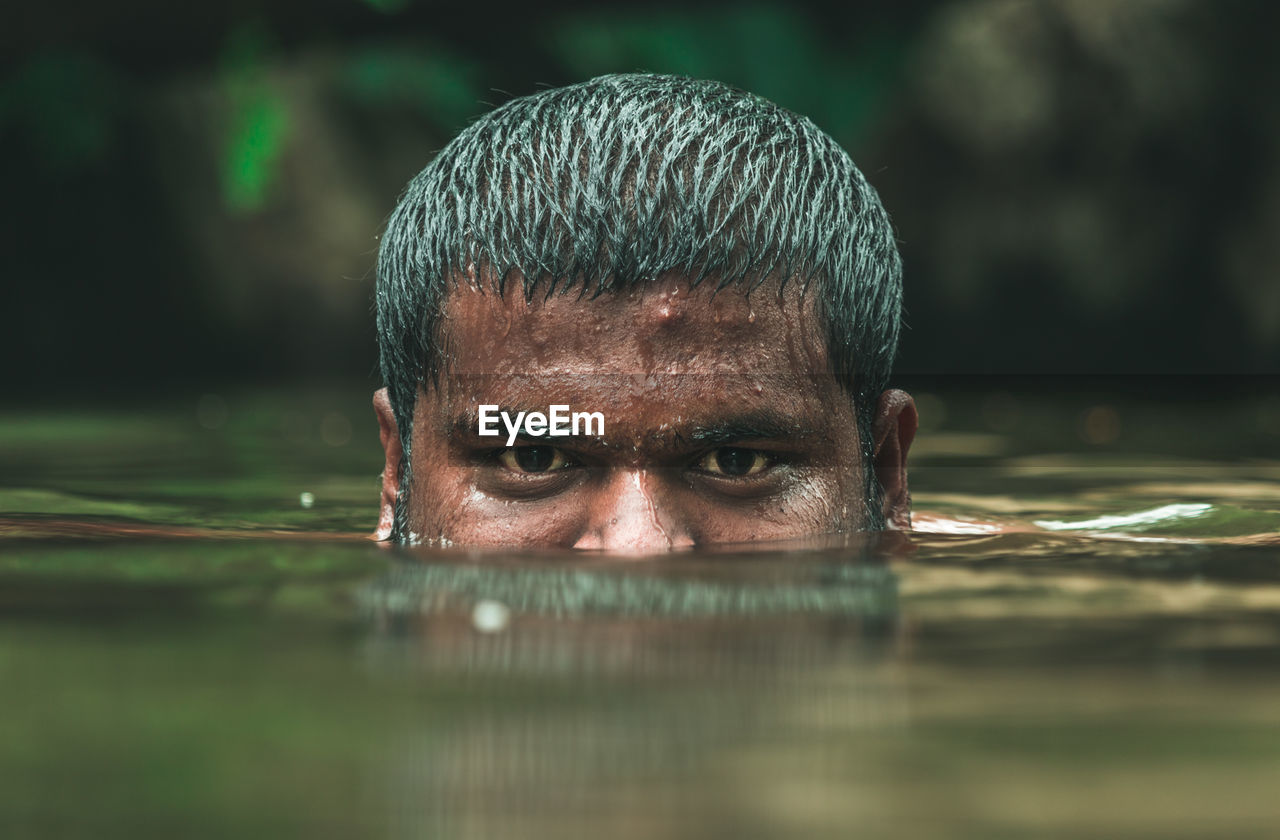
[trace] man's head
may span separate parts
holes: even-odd
[[[905,459],[915,428],[914,406],[901,392],[885,391],[900,328],[901,268],[889,221],[874,191],[841,148],[807,120],[759,98],[716,83],[664,76],[619,74],[509,102],[464,130],[411,182],[389,222],[379,255],[377,309],[384,390],[376,398],[386,457],[379,535],[475,544],[555,545],[640,550],[704,543],[777,539],[908,523]],[[560,405],[603,416],[603,432],[565,437],[481,437],[482,407],[492,405],[516,415]]]

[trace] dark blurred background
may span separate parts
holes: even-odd
[[[645,69],[721,79],[808,115],[844,145],[879,190],[899,230],[907,271],[908,324],[899,369],[903,374],[1274,374],[1280,372],[1280,58],[1280,4],[1173,0],[911,0],[808,6],[789,3],[680,5],[492,2],[472,6],[399,0],[290,0],[181,4],[151,0],[7,5],[1,20],[0,179],[5,195],[5,295],[0,328],[8,362],[3,398],[203,387],[206,383],[296,383],[377,378],[371,304],[377,235],[401,188],[468,121],[511,97],[609,72]]]

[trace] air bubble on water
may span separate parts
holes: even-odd
[[[320,430],[320,436],[324,443],[332,447],[339,447],[347,445],[352,435],[352,427],[349,419],[340,412],[328,412],[321,421]]]
[[[315,500],[314,493],[303,491],[299,496],[299,502],[302,508],[309,509],[313,507]]]
[[[510,610],[506,605],[498,601],[485,599],[477,602],[474,607],[471,615],[472,623],[476,630],[485,633],[496,633],[506,629],[510,620]]]
[[[1115,442],[1119,438],[1121,431],[1121,422],[1120,415],[1114,407],[1109,405],[1098,405],[1090,408],[1081,415],[1080,424],[1080,437],[1088,443],[1096,445],[1103,445]]]

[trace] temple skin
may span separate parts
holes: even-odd
[[[732,286],[716,291],[712,282],[692,286],[685,277],[671,273],[630,291],[580,299],[578,290],[527,299],[517,291],[498,295],[491,284],[473,277],[458,283],[445,302],[442,334],[447,363],[438,385],[421,389],[414,409],[407,528],[414,542],[484,546],[562,547],[626,553],[650,553],[710,544],[774,541],[861,530],[868,526],[863,469],[873,469],[883,490],[882,510],[890,529],[911,526],[906,457],[918,423],[911,397],[894,389],[880,395],[873,426],[874,462],[864,465],[852,398],[831,372],[813,297],[794,284],[766,283],[749,293]],[[477,432],[477,405],[492,404],[514,411],[545,411],[552,403],[605,414],[604,435],[520,440],[515,447],[552,447],[533,459]],[[373,398],[386,456],[377,539],[390,537],[403,457],[393,414],[384,389]]]

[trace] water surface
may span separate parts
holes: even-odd
[[[380,464],[375,428],[362,393],[316,392],[211,394],[143,408],[9,411],[0,416],[0,818],[5,837],[568,837],[1275,837],[1280,825],[1280,502],[1280,404],[1266,391],[1218,403],[1143,400],[1122,392],[1034,398],[1002,391],[924,396],[927,424],[911,464],[920,532],[801,549],[709,552],[625,561],[594,555],[390,550],[370,543]]]

